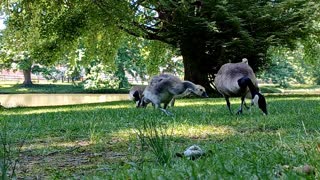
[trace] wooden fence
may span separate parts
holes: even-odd
[[[0,75],[0,81],[24,81],[24,76],[22,75]],[[32,75],[31,77],[32,81],[33,81],[37,82],[35,81],[46,80],[42,77],[40,77],[38,76]]]

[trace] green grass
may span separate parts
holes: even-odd
[[[110,89],[90,90],[85,90],[82,85],[73,85],[70,83],[64,83],[44,84],[35,84],[26,88],[24,85],[18,84],[0,83],[0,94],[14,94],[35,93],[69,93],[67,94],[74,93],[127,93],[129,89]]]
[[[285,88],[281,87],[277,85],[267,84],[263,84],[259,86],[262,93],[282,93],[299,94],[303,94],[307,93],[312,94],[319,94],[320,92],[320,86],[318,85],[297,84],[290,85],[289,87]]]
[[[0,124],[7,122],[7,133],[12,147],[18,147],[23,138],[26,140],[18,157],[19,162],[16,169],[17,177],[23,179],[64,179],[68,178],[77,179],[277,179],[319,179],[320,161],[320,96],[297,96],[295,97],[267,97],[270,115],[264,117],[259,110],[254,107],[251,112],[245,111],[243,115],[230,115],[222,98],[210,99],[180,99],[176,101],[176,107],[170,109],[174,116],[167,116],[159,110],[155,110],[151,107],[144,109],[135,109],[133,103],[128,101],[82,105],[50,107],[0,109]],[[156,154],[150,146],[142,146],[139,130],[144,130],[145,122],[157,122],[165,126],[165,138],[158,136],[161,140],[167,140],[164,144],[173,155],[184,150],[191,145],[196,144],[206,151],[212,150],[212,155],[193,161],[186,158],[171,157],[169,163],[162,164],[158,163]],[[295,171],[294,168],[307,164],[317,169],[315,175],[308,175]],[[232,108],[236,111],[240,101],[237,97],[231,100]],[[0,132],[4,133],[2,128]]]
[[[0,94],[13,94],[36,93],[90,93],[128,93],[129,89],[111,89],[89,90],[85,90],[81,84],[77,85],[73,85],[72,83],[57,83],[45,84],[48,82],[40,83],[36,83],[30,87],[26,87],[20,84],[15,84],[7,82],[0,82]],[[285,89],[275,85],[262,84],[260,88],[262,93],[290,93],[292,94],[296,93],[301,94],[301,91],[307,91],[312,94],[318,93],[319,95],[320,89],[320,85],[292,85]]]

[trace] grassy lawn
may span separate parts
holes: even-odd
[[[35,84],[29,87],[26,87],[20,84],[4,83],[0,83],[0,94],[14,94],[35,93],[69,93],[67,94],[76,93],[126,93],[129,91],[126,89],[115,89],[117,90],[111,89],[91,90],[87,90],[83,89],[82,85],[74,85],[70,83],[63,83],[43,84]]]
[[[36,93],[68,93],[66,94],[75,93],[128,93],[128,89],[111,89],[89,90],[85,90],[81,84],[77,85],[76,86],[70,83],[54,83],[48,84],[48,82],[40,83],[36,83],[30,87],[24,87],[24,85],[7,82],[0,82],[0,94],[13,94]],[[282,88],[276,85],[263,84],[260,89],[262,93],[291,93],[302,94],[306,93],[315,94],[320,94],[320,85],[293,85],[287,88]]]
[[[175,115],[167,116],[161,112],[150,107],[146,109],[135,109],[133,102],[125,101],[98,104],[50,107],[0,109],[1,154],[3,157],[3,141],[7,140],[11,155],[5,154],[9,160],[18,160],[15,170],[18,178],[25,179],[64,179],[68,178],[77,179],[278,179],[320,179],[320,96],[311,96],[279,97],[271,96],[267,98],[270,115],[264,117],[257,108],[253,108],[250,112],[245,110],[243,115],[230,115],[222,98],[196,99],[180,99],[176,101],[176,107],[169,109]],[[187,158],[175,157],[176,152],[182,152],[193,144],[199,145],[204,151],[212,153],[193,161]],[[237,98],[231,100],[232,108],[236,111],[241,101]],[[299,167],[305,165],[315,169],[310,173],[306,172]],[[13,171],[9,167],[8,174]],[[167,157],[165,161],[160,157]]]

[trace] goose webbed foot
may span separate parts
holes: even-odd
[[[236,114],[239,115],[243,113],[242,109],[239,109]]]
[[[244,105],[247,110],[251,109],[250,108],[250,106],[248,106],[245,102]],[[251,105],[252,107],[252,104]]]
[[[171,112],[165,109],[162,108],[158,108],[166,114],[166,115],[171,116],[173,115]]]

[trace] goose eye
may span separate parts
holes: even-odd
[[[200,89],[201,92],[204,90]]]

